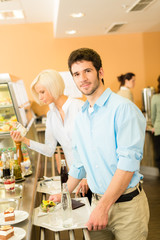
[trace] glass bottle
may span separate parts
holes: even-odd
[[[13,148],[8,148],[7,153],[7,155],[9,160],[10,168],[10,172],[12,170],[14,162],[14,153],[12,149]]]
[[[26,147],[22,147],[23,160],[25,161],[30,160],[28,152]]]
[[[7,159],[7,155],[3,152],[1,156],[1,160],[3,165],[3,177],[10,176],[10,169],[9,160]]]
[[[61,179],[61,189],[62,191],[62,187],[63,183],[66,183],[68,179],[68,173],[66,164],[65,159],[62,159],[61,162],[61,169],[60,173]]]
[[[19,166],[22,161],[23,163],[23,154],[21,148],[21,142],[15,142],[16,146],[16,152],[18,160],[18,161]]]
[[[67,183],[63,183],[62,188],[61,205],[62,217],[63,227],[68,228],[72,226],[73,225],[72,212],[72,206],[70,194],[68,190]]]
[[[22,173],[20,165],[18,164],[18,160],[16,152],[14,155],[14,162],[13,169],[13,173],[15,177],[15,180],[21,179],[22,177]]]

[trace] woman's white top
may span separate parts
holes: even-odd
[[[46,128],[45,135],[45,143],[39,143],[32,140],[30,140],[30,149],[34,150],[40,153],[49,157],[50,157],[54,154],[58,141],[61,146],[65,155],[66,160],[69,168],[70,168],[73,160],[72,151],[72,134],[74,127],[74,121],[77,114],[81,109],[84,103],[83,101],[69,97],[65,103],[64,104],[62,108],[65,114],[64,122],[63,122],[59,112],[54,103],[51,103],[49,106],[50,109],[47,114]]]
[[[117,94],[123,97],[127,98],[133,102],[133,96],[129,88],[122,86],[121,85],[119,92],[118,90]]]

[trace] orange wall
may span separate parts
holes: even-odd
[[[101,55],[105,74],[105,81],[106,87],[110,87],[113,91],[117,91],[119,87],[119,84],[117,80],[117,75],[130,71],[136,73],[136,85],[133,91],[135,102],[141,108],[141,89],[149,85],[157,86],[155,80],[160,72],[160,32],[156,33],[140,33],[134,34],[112,35],[98,36],[75,38],[55,39],[53,33],[53,27],[52,23],[39,23],[37,24],[5,25],[0,25],[0,73],[7,72],[24,80],[24,81],[30,100],[33,100],[29,88],[30,88],[30,84],[36,75],[43,69],[52,68],[61,71],[67,71],[67,60],[70,53],[73,50],[80,47],[89,47],[95,49]]]
[[[160,35],[159,31],[158,33],[154,32],[156,33],[144,33],[143,36],[144,55],[145,74],[146,87],[147,86],[152,86],[156,88],[157,88],[158,83],[157,81],[158,77],[160,74]]]

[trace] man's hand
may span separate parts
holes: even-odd
[[[111,207],[119,197],[123,194],[130,182],[133,176],[134,172],[125,171],[123,170],[117,169],[107,189],[103,195],[103,196],[99,201],[97,205],[93,211],[92,212],[88,221],[86,225],[88,228],[88,230],[100,230],[105,228],[108,223],[108,213]]]
[[[87,182],[87,180],[86,179],[82,179],[80,183],[79,184],[78,188],[77,189],[76,195],[78,195],[79,192],[82,192],[82,196],[84,197],[86,193],[87,193],[89,188]]]
[[[53,194],[55,195],[50,195],[49,200],[56,202],[61,202],[61,194]]]
[[[151,129],[152,133],[153,135],[155,131],[155,129],[154,128]]]
[[[93,210],[87,223],[86,222],[86,226],[87,226],[89,231],[93,230],[97,231],[95,230],[100,230],[105,228],[108,223],[108,214],[104,209],[103,207],[98,204],[94,210]]]

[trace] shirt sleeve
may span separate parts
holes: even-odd
[[[69,174],[70,175],[75,178],[80,179],[82,179],[86,177],[86,172],[82,162],[81,162],[77,147],[76,140],[76,130],[75,130],[72,137],[72,146],[73,158],[73,162],[70,169]]]
[[[119,108],[116,115],[116,137],[117,149],[118,163],[117,168],[125,171],[129,171],[134,172],[139,170],[140,166],[140,162],[142,158],[143,154],[143,149],[145,136],[146,122],[145,118],[141,112],[134,104],[130,103],[128,104],[124,104],[120,107]]]
[[[38,152],[49,157],[51,157],[54,153],[57,145],[57,141],[54,136],[52,132],[52,123],[51,123],[49,118],[47,117],[46,125],[45,136],[45,142],[44,144],[42,143],[37,142],[32,140],[30,140],[30,146],[29,148]]]

